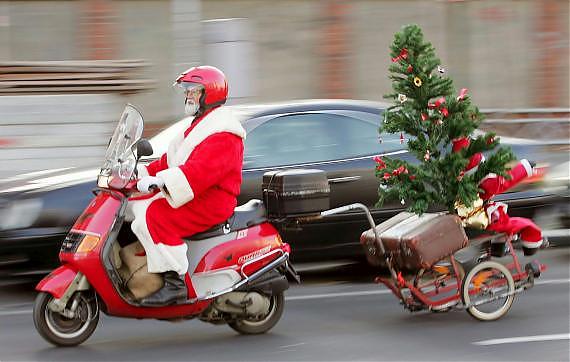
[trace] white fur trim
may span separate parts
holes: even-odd
[[[531,177],[533,174],[533,169],[530,163],[527,159],[522,159],[520,162],[523,166],[524,167],[528,177]]]
[[[164,182],[167,193],[163,189],[163,193],[168,202],[173,208],[177,208],[185,204],[194,198],[194,193],[191,186],[188,182],[187,178],[179,167],[172,167],[157,173],[157,177],[161,178]]]
[[[186,138],[182,139],[183,135],[180,135],[173,140],[169,146],[167,157],[169,167],[174,167],[185,163],[190,156],[195,147],[197,146],[208,137],[217,133],[228,132],[236,135],[244,139],[246,138],[246,133],[239,120],[233,113],[232,109],[225,107],[218,107],[202,119],[188,135]]]
[[[504,203],[498,202],[487,207],[486,210],[487,216],[490,223],[492,223],[496,220],[493,220],[492,214],[500,208],[504,208],[504,212],[507,213],[508,207],[508,205]]]
[[[149,176],[149,174],[146,166],[141,164],[137,164],[137,172],[138,178],[141,178],[145,176]]]
[[[168,271],[174,271],[181,275],[186,273],[188,269],[187,249],[188,247],[186,243],[181,245],[173,246],[154,242],[151,236],[146,223],[146,214],[148,207],[152,201],[162,197],[158,193],[154,198],[133,201],[129,202],[129,208],[135,218],[131,225],[132,230],[138,238],[145,250],[147,258],[147,268],[149,273],[160,273]]]
[[[521,245],[522,243],[522,246],[529,249],[533,249],[538,248],[542,245],[543,241],[543,239],[542,239],[538,241],[533,241],[533,242],[522,240]]]

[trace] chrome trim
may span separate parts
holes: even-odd
[[[59,299],[55,298],[49,302],[48,307],[51,311],[55,312],[60,313],[65,316],[70,318],[74,316],[65,310],[68,302],[76,291],[87,290],[91,287],[86,277],[80,272],[78,272],[69,286],[64,293]]]
[[[249,279],[250,277],[245,274],[243,269],[249,265],[256,262],[261,260],[267,257],[280,252],[283,255],[285,252],[279,248],[268,253],[259,256],[244,263],[240,268],[240,273],[245,279]]]
[[[198,301],[208,300],[227,293],[234,291],[247,283],[255,280],[267,272],[282,264],[288,260],[289,254],[283,251],[283,255],[264,267],[253,274],[249,277],[247,277],[231,287],[216,293],[201,297],[190,300],[185,303],[194,303]]]
[[[387,153],[377,154],[359,157],[338,160],[326,161],[322,161],[310,163],[303,163],[299,164],[287,165],[269,167],[257,168],[245,169],[242,171],[247,172],[283,169],[310,166],[328,164],[337,164],[337,163],[353,161],[368,159],[372,159],[376,156],[388,156],[406,153],[408,153],[408,150],[400,150],[396,151]]]
[[[348,176],[346,177],[341,177],[328,179],[328,182],[331,183],[342,183],[356,181],[361,179],[361,176]]]

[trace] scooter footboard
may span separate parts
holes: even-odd
[[[45,292],[50,294],[54,296],[55,298],[60,299],[69,287],[76,277],[78,273],[74,270],[66,266],[60,266],[45,277],[38,283],[35,289],[40,292]]]

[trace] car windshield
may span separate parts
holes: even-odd
[[[120,188],[125,187],[132,175],[136,164],[136,156],[134,152],[134,147],[142,135],[144,124],[142,116],[138,110],[131,105],[127,105],[124,110],[121,116],[118,124],[109,143],[105,156],[105,160],[100,172],[100,176],[109,177],[109,185],[115,188]]]

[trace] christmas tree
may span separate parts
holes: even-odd
[[[376,157],[376,175],[381,181],[379,192],[379,207],[389,198],[396,198],[406,205],[409,211],[421,214],[427,211],[430,206],[444,206],[454,214],[458,204],[471,205],[478,199],[479,183],[487,174],[505,175],[506,164],[515,158],[510,150],[499,146],[499,141],[494,133],[473,134],[484,117],[472,103],[465,88],[456,95],[452,80],[447,77],[431,43],[425,41],[421,29],[416,25],[408,25],[396,34],[391,49],[392,63],[389,68],[394,93],[383,96],[395,103],[385,111],[380,132],[399,133],[401,140],[406,140],[409,152],[419,160],[419,164],[411,164],[402,160],[386,157]],[[491,151],[484,157],[485,151]]]

